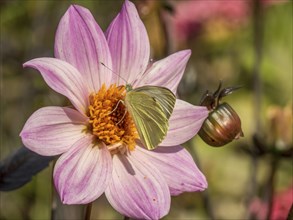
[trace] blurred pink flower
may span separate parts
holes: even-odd
[[[271,220],[282,220],[287,219],[288,214],[292,204],[293,204],[293,186],[292,186],[287,189],[281,192],[276,194],[274,198],[273,203],[271,215]],[[262,201],[259,198],[255,198],[252,203],[251,202],[250,209],[251,213],[255,214],[256,218],[261,220],[266,219],[267,211],[267,204]]]
[[[210,21],[217,21],[224,22],[231,27],[236,27],[245,24],[249,18],[251,14],[251,7],[252,1],[240,0],[183,0],[177,2],[174,6],[175,11],[174,15],[166,15],[167,22],[170,33],[174,33],[174,38],[175,44],[180,44],[198,35],[201,31],[204,25]],[[286,2],[286,0],[262,0],[262,4],[266,6],[271,4],[282,3]]]
[[[105,35],[88,9],[72,4],[60,21],[56,35],[55,44],[55,58],[37,58],[25,63],[24,66],[37,69],[51,88],[69,99],[74,107],[44,107],[38,110],[29,118],[20,134],[23,142],[26,147],[42,155],[57,155],[62,154],[56,162],[54,170],[54,183],[63,203],[68,204],[84,204],[92,202],[105,192],[106,197],[113,207],[123,215],[138,219],[158,219],[166,215],[170,208],[170,195],[176,195],[188,191],[201,191],[207,188],[207,183],[204,176],[197,167],[189,153],[180,144],[190,139],[197,133],[208,114],[206,107],[194,106],[177,98],[173,113],[169,121],[169,130],[167,136],[156,150],[152,151],[147,150],[139,144],[135,126],[129,113],[119,127],[115,121],[125,112],[125,108],[122,104],[115,114],[109,116],[112,110],[125,95],[122,78],[135,87],[146,85],[154,85],[166,87],[175,93],[191,53],[190,50],[181,51],[149,65],[150,53],[149,41],[145,28],[138,15],[136,9],[132,3],[126,0],[121,11],[110,25]]]

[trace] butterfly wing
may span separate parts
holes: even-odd
[[[150,150],[155,149],[162,141],[166,135],[168,130],[168,119],[166,116],[165,112],[157,100],[151,96],[140,91],[133,90],[126,93],[125,102],[128,111],[131,115],[133,119],[137,129],[140,138],[144,145]]]
[[[141,92],[154,98],[161,106],[167,118],[168,119],[169,119],[173,111],[176,100],[176,98],[174,94],[168,89],[164,87],[152,86],[143,86],[132,90],[136,92]]]

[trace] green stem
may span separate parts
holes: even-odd
[[[254,113],[254,121],[255,123],[254,128],[254,132],[256,136],[260,136],[261,126],[261,101],[262,83],[260,74],[261,68],[261,64],[263,52],[263,25],[264,21],[263,16],[262,4],[261,0],[252,0],[253,18],[253,44],[254,54],[253,77],[253,93],[254,101],[253,99]],[[256,176],[257,178],[258,162],[258,158],[256,154],[252,155],[252,166],[251,168],[252,170],[250,178],[251,182],[249,189],[247,200],[247,205],[248,207],[256,193],[257,185]],[[247,213],[248,219],[252,219],[251,213]]]
[[[268,209],[266,219],[269,220],[271,219],[272,215],[273,206],[274,200],[275,182],[277,167],[278,169],[279,160],[278,155],[273,155],[273,160],[271,163],[271,170],[268,178],[267,185],[267,194],[268,192],[267,199]]]
[[[56,158],[53,162],[52,168],[51,183],[51,220],[56,220],[56,214],[57,206],[57,202],[56,193],[54,185],[53,176],[54,167],[56,162]]]
[[[290,209],[286,220],[292,220],[293,218],[293,204],[292,204]]]
[[[261,89],[262,85],[260,73],[261,69],[261,63],[263,52],[262,47],[263,49],[263,13],[261,0],[255,0],[254,2],[253,0],[253,5],[254,31],[253,29],[254,40],[253,44],[254,48],[254,56],[253,79],[254,100],[254,104],[255,130],[255,134],[259,134],[261,127],[261,116],[260,118],[261,110],[260,112],[261,106]]]
[[[256,193],[257,187],[257,177],[259,161],[257,155],[256,156],[254,152],[251,156],[250,174],[248,186],[248,189],[246,203],[247,210],[249,210],[248,208],[252,201]],[[246,219],[254,219],[254,216],[251,214],[253,213],[247,213]]]
[[[204,190],[206,191],[201,192],[201,194],[200,194],[203,200],[204,206],[204,208],[209,218],[209,219],[213,220],[215,219],[215,215],[214,212],[213,207],[208,189]],[[192,146],[189,148],[194,159],[195,160],[198,167],[201,171],[201,164],[199,160],[199,158],[194,145],[190,145]]]
[[[90,220],[92,207],[92,203],[89,203],[88,205],[87,203],[85,216],[84,220]]]

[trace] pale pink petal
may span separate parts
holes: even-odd
[[[127,156],[123,155],[113,155],[113,171],[112,180],[105,192],[107,198],[111,205],[119,212],[124,215],[134,219],[160,219],[168,213],[170,208],[170,193],[166,182],[163,176],[156,167],[144,158],[142,153],[138,151],[132,151],[130,155]]]
[[[169,129],[166,137],[160,145],[161,146],[172,146],[179,145],[187,141],[197,134],[201,127],[203,122],[207,118],[209,113],[206,107],[192,105],[182,100],[177,99],[173,112],[169,120]]]
[[[56,162],[54,170],[54,183],[63,204],[85,204],[93,201],[99,197],[105,190],[111,177],[112,171],[112,162],[111,155],[106,146],[102,143],[98,145],[94,145],[93,141],[91,136],[86,136],[75,144],[70,150],[62,155]]]
[[[37,69],[42,75],[47,84],[54,90],[59,93],[67,97],[75,107],[77,109],[82,113],[85,114],[88,103],[88,90],[79,72],[73,66],[68,63],[58,59],[52,58],[37,58],[27,62],[22,65],[25,67],[31,67]]]
[[[60,154],[66,151],[71,148],[74,143],[86,135],[85,134],[84,130],[86,127],[86,120],[88,119],[77,111],[73,109],[65,107],[45,107],[40,109],[33,113],[27,121],[22,130],[20,134],[23,143],[26,147],[35,152],[41,155],[47,156]]]
[[[133,87],[139,87],[145,85],[153,85],[160,86],[168,88],[176,95],[177,88],[185,70],[187,63],[191,54],[191,50],[185,50],[173,54],[167,57],[152,64],[151,66],[143,76],[134,83]]]
[[[108,86],[111,81],[112,73],[110,70],[112,67],[111,57],[107,42],[103,32],[98,25],[89,10],[83,7],[75,5],[71,5],[60,21],[56,34],[55,41],[55,57],[66,61],[76,67],[85,79],[87,83],[90,92],[96,91],[96,93],[104,82]],[[108,68],[106,68],[100,63],[104,63]]]
[[[113,70],[116,74],[120,75],[115,82],[124,82],[121,84],[125,84],[123,79],[127,81],[127,83],[131,83],[140,75],[146,70],[150,56],[150,48],[148,36],[144,25],[140,19],[134,4],[126,0],[123,6],[121,11],[118,15],[113,21],[109,27],[106,33],[108,42],[112,56],[113,66]]]
[[[175,146],[171,147],[159,147],[152,151],[148,151],[141,147],[135,148],[142,153],[150,162],[152,164],[159,169],[159,170],[164,176],[170,189],[171,195],[177,195],[186,192],[202,191],[207,188],[207,182],[204,176],[198,168],[187,150],[180,146]]]

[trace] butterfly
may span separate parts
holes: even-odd
[[[168,121],[173,111],[175,105],[176,99],[175,95],[167,88],[163,87],[155,86],[144,86],[133,89],[130,84],[126,84],[126,94],[124,102],[128,112],[132,117],[137,129],[140,139],[144,145],[149,150],[153,150],[162,142],[166,135],[169,127]]]
[[[166,136],[169,126],[169,119],[173,111],[176,101],[176,97],[170,89],[164,87],[147,85],[142,87],[132,88],[131,84],[127,83],[127,81],[122,78],[126,83],[125,87],[126,91],[126,95],[124,101],[120,100],[125,104],[127,110],[131,116],[133,120],[139,135],[140,139],[143,144],[148,150],[152,150],[156,148],[163,140]],[[109,69],[102,63],[100,63],[104,66]]]

